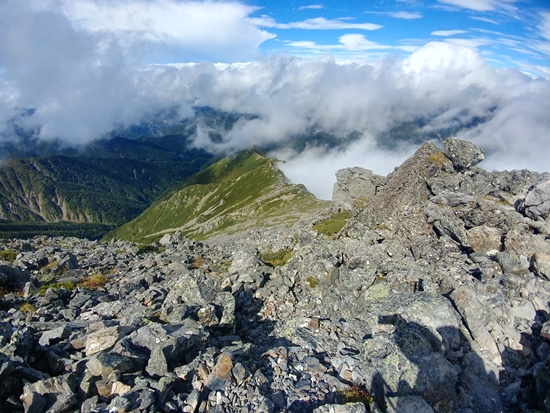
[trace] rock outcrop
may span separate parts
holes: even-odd
[[[283,226],[255,229],[198,242],[175,234],[166,235],[147,249],[122,240],[106,243],[68,238],[39,237],[28,240],[4,240],[0,248],[13,250],[14,262],[0,262],[3,295],[0,299],[0,407],[1,411],[50,412],[339,412],[550,412],[550,232],[543,205],[549,200],[543,189],[547,176],[528,171],[488,172],[476,166],[482,152],[470,144],[454,140],[445,145],[445,154],[429,142],[385,179],[356,168],[339,173],[336,209],[349,208],[351,219],[333,235],[319,234],[314,223],[330,219],[334,210],[302,220],[290,228]]]

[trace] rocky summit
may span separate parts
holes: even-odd
[[[164,235],[149,247],[118,240],[107,243],[69,238],[39,238],[2,241],[0,276],[0,411],[5,412],[318,412],[459,413],[550,412],[550,175],[526,171],[488,172],[476,165],[483,159],[483,151],[470,143],[452,139],[445,142],[443,151],[426,141],[411,158],[385,178],[358,167],[338,172],[333,203],[326,212],[306,217],[289,227],[281,224],[217,236],[200,242],[185,237],[178,231]]]

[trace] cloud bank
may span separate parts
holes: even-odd
[[[329,56],[314,60],[283,56],[262,57],[257,55],[257,44],[272,36],[247,20],[252,9],[239,3],[225,2],[224,26],[232,33],[230,41],[221,33],[205,33],[201,27],[212,27],[222,23],[209,17],[207,7],[219,7],[221,3],[176,2],[168,0],[152,3],[146,13],[120,15],[111,7],[125,5],[125,0],[74,2],[55,1],[60,7],[46,7],[48,1],[24,3],[8,0],[0,4],[0,133],[9,131],[8,122],[24,108],[37,110],[31,115],[19,120],[25,128],[39,128],[41,139],[58,138],[74,145],[89,142],[118,127],[135,124],[165,109],[178,107],[182,118],[192,116],[194,106],[208,106],[221,111],[252,115],[242,119],[216,143],[209,140],[207,128],[199,128],[193,143],[215,153],[229,153],[254,146],[276,144],[285,149],[298,136],[315,133],[327,133],[339,138],[358,136],[352,144],[334,149],[320,147],[297,153],[281,148],[274,154],[287,162],[280,166],[294,182],[303,183],[321,197],[330,198],[335,170],[347,166],[362,166],[386,175],[418,146],[404,139],[390,146],[383,144],[388,131],[413,123],[424,134],[451,131],[480,145],[487,153],[486,168],[547,170],[550,156],[550,83],[542,79],[535,79],[516,70],[495,69],[474,49],[460,44],[434,42],[421,47],[405,59],[390,57],[369,63],[338,64]],[[248,64],[151,65],[157,47],[164,47],[190,60],[202,53],[212,53],[210,57],[236,56]],[[179,31],[176,20],[168,20],[164,28],[153,31],[146,30],[159,16],[176,15],[183,10],[194,19],[195,29],[184,33]],[[360,34],[348,34],[341,37],[342,45],[359,51],[377,47]],[[200,48],[205,35],[212,47],[205,51]],[[467,1],[453,1],[466,6]]]

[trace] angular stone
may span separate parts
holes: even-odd
[[[112,390],[112,386],[113,382],[111,380],[107,379],[102,379],[95,382],[96,390],[97,388],[97,393],[101,396],[105,398],[110,398],[112,394],[111,392]]]
[[[518,255],[514,253],[502,252],[496,253],[496,257],[504,273],[509,273],[518,275],[525,273],[529,271],[530,264],[528,258],[523,255]]]
[[[531,187],[525,198],[518,208],[528,217],[535,220],[540,219],[546,219],[550,214],[550,180],[547,174],[543,179]]]
[[[124,327],[116,326],[101,329],[90,334],[87,337],[85,352],[88,357],[100,352],[108,350],[113,347],[116,343],[130,331],[130,327]]]
[[[23,298],[27,299],[33,294],[37,291],[37,289],[33,282],[26,282],[24,287],[23,290]]]
[[[66,411],[76,404],[77,400],[69,385],[65,376],[60,376],[42,380],[32,383],[28,383],[24,386],[23,395],[21,399],[23,403],[26,412],[41,412],[45,410],[49,413],[60,413]]]
[[[550,254],[534,253],[531,259],[530,268],[537,276],[550,281]]]
[[[367,411],[364,404],[359,402],[354,403],[338,404],[329,404],[320,406],[314,409],[312,413],[366,413]]]
[[[241,383],[246,377],[246,370],[242,364],[240,363],[236,363],[234,367],[233,367],[231,371],[233,375],[237,381],[237,383]]]
[[[350,209],[358,202],[368,202],[376,195],[377,189],[385,184],[386,178],[375,174],[371,171],[360,167],[344,168],[336,172],[336,182],[334,185],[332,198],[335,203]]]
[[[528,301],[513,306],[512,309],[512,313],[514,317],[526,319],[530,321],[534,320],[536,313],[535,309],[532,303]]]
[[[233,260],[228,270],[228,274],[234,274],[244,272],[248,270],[252,270],[260,265],[258,258],[254,255],[243,250],[234,252]]]
[[[132,387],[119,381],[115,381],[117,382],[112,383],[111,391],[111,395],[115,395],[120,396],[124,395],[130,392]]]
[[[474,144],[470,142],[460,140],[456,138],[449,138],[443,142],[446,157],[450,159],[455,169],[459,171],[467,170],[481,162],[484,158],[484,154],[482,150]]]
[[[148,364],[145,369],[148,374],[153,377],[159,377],[166,376],[168,372],[168,365],[165,356],[163,352],[162,347],[158,346],[153,348]]]
[[[39,340],[39,344],[42,346],[49,346],[53,344],[69,337],[71,333],[71,328],[67,326],[62,326],[52,330],[46,331],[42,334]]]
[[[418,396],[412,395],[408,396],[389,397],[387,400],[387,413],[435,413],[431,407],[422,397]]]
[[[102,353],[95,357],[91,358],[86,364],[89,371],[95,376],[99,376],[106,378],[114,372],[121,373],[132,371],[133,367],[132,359],[115,354],[106,353]]]
[[[485,225],[481,226],[475,227],[467,231],[467,235],[470,242],[470,245],[475,252],[480,252],[484,253],[495,250],[500,252],[501,240],[501,234],[499,230],[495,228]]]
[[[454,207],[461,205],[466,205],[476,201],[476,197],[462,193],[456,192],[446,192],[430,198],[430,201],[437,204],[442,204],[447,206]]]
[[[223,352],[219,357],[216,364],[209,375],[206,384],[208,388],[214,391],[223,389],[229,385],[233,379],[231,371],[233,367],[233,363],[229,354]]]

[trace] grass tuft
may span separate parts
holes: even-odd
[[[364,386],[357,384],[353,384],[351,388],[341,391],[339,391],[336,396],[336,400],[339,404],[354,403],[360,402],[364,404],[368,411],[370,411],[370,407],[374,400],[373,396],[366,390]]]
[[[352,216],[351,212],[345,210],[338,212],[334,213],[329,217],[317,222],[313,225],[313,229],[317,231],[320,234],[327,236],[333,236],[337,234],[346,224]]]
[[[107,284],[108,280],[107,276],[103,274],[93,274],[88,278],[84,280],[80,283],[81,286],[88,289],[96,289],[102,287]]]
[[[19,311],[24,314],[34,314],[36,311],[36,309],[31,303],[25,302],[19,307]]]
[[[258,256],[260,259],[267,264],[273,267],[278,267],[286,265],[287,263],[293,255],[293,252],[287,248],[281,249],[277,251],[273,251],[270,247],[268,250]]]
[[[16,252],[10,249],[8,249],[0,251],[0,260],[6,260],[4,261],[14,262],[16,258],[17,254]]]
[[[439,151],[428,156],[428,161],[433,164],[435,164],[439,166],[442,166],[448,159],[444,154],[443,152]]]
[[[204,263],[204,258],[200,256],[199,256],[195,258],[191,264],[191,269],[199,269]]]
[[[72,281],[68,281],[68,282],[61,283],[55,282],[48,282],[43,284],[38,288],[37,292],[39,295],[44,296],[49,288],[56,290],[63,288],[68,291],[72,291],[76,289],[77,285]]]

